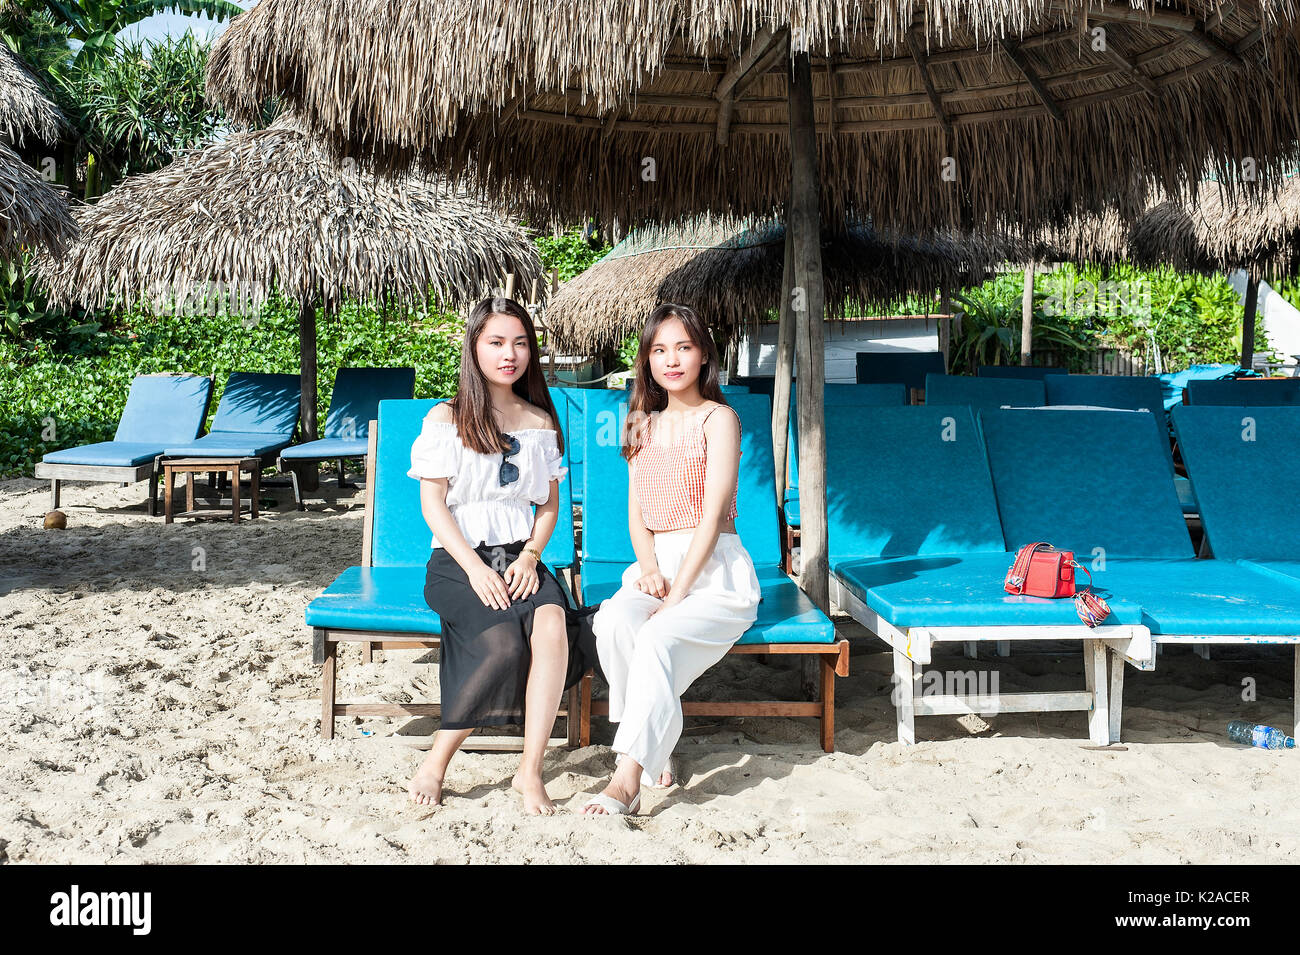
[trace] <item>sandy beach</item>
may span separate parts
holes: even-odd
[[[1127,672],[1123,747],[1089,749],[1084,714],[1018,714],[987,718],[988,729],[974,734],[953,717],[921,718],[916,747],[896,744],[885,646],[843,617],[836,622],[853,643],[852,676],[838,682],[837,753],[821,753],[813,720],[690,720],[678,754],[684,785],[647,793],[637,818],[525,817],[509,784],[518,755],[463,753],[453,762],[442,808],[411,806],[405,784],[422,755],[409,738],[430,733],[432,720],[339,719],[333,741],[319,738],[318,668],[313,666],[303,608],[344,568],[359,561],[362,515],[357,495],[310,503],[307,513],[294,512],[283,489],[258,521],[162,522],[143,513],[144,487],[70,484],[64,490],[65,531],[43,530],[49,485],[20,478],[0,485],[0,862],[669,862],[1257,863],[1300,859],[1300,753],[1253,750],[1227,741],[1225,724],[1236,717],[1288,727],[1292,703],[1290,648],[1216,648],[1209,662],[1180,647],[1165,651],[1153,673]],[[341,650],[340,699],[433,700],[437,697],[436,653],[389,652],[364,665],[357,647]],[[944,668],[996,667],[1002,690],[1082,688],[1081,659],[1062,645],[971,661],[956,655],[936,661]],[[549,754],[546,777],[553,798],[574,810],[612,768],[609,725],[597,719],[591,748]],[[791,667],[732,657],[707,674],[692,695],[795,697],[798,676]],[[1256,681],[1257,702],[1241,702],[1245,678]]]

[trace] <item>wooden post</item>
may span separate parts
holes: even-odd
[[[302,437],[304,441],[316,440],[318,436],[317,421],[317,328],[315,303],[300,305],[299,325],[300,341],[300,410]],[[305,462],[298,469],[299,490],[312,491],[319,487],[318,469],[314,462]]]
[[[1253,363],[1259,278],[1253,271],[1248,271],[1245,293],[1241,356],[1241,367],[1250,371]]]
[[[504,296],[509,299],[513,299],[516,285],[516,276],[514,272],[506,274]]]
[[[794,281],[793,231],[789,225],[787,216],[784,244],[784,267],[780,307],[774,383],[772,431],[778,508],[782,504],[788,476],[788,445],[791,393],[796,333],[792,308]]]
[[[795,316],[797,377],[803,386],[798,407],[801,529],[801,587],[817,607],[829,612],[829,586],[826,489],[826,451],[824,409],[824,293],[820,241],[820,208],[818,154],[814,114],[810,58],[807,52],[794,53],[789,93],[791,192],[788,228],[793,232],[794,283],[792,307]]]
[[[1024,273],[1024,282],[1022,298],[1022,329],[1020,349],[1020,365],[1029,366],[1032,362],[1033,304],[1035,263],[1031,262],[1026,267]]]

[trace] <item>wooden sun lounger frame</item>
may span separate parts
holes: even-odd
[[[51,484],[50,510],[57,510],[60,505],[60,486],[63,481],[81,480],[108,483],[117,483],[124,487],[149,478],[149,495],[147,503],[147,514],[152,517],[157,515],[159,492],[163,471],[160,463],[164,455],[158,454],[152,461],[133,466],[87,465],[37,462],[33,473],[36,479],[49,479]],[[173,373],[151,373],[140,377],[174,377]],[[210,389],[214,384],[214,375],[195,376],[209,379]]]
[[[832,574],[830,581],[831,601],[892,647],[894,677],[900,697],[896,710],[898,742],[915,744],[915,717],[922,716],[1024,712],[1087,711],[1089,738],[1094,745],[1103,746],[1119,742],[1125,662],[1141,670],[1155,669],[1154,638],[1147,627],[1140,625],[1099,626],[1091,629],[1082,624],[1058,626],[928,627],[899,628],[886,621]],[[981,695],[924,694],[923,690],[923,667],[932,662],[932,648],[940,642],[1013,641],[1020,640],[1076,640],[1083,643],[1085,690]]]
[[[440,716],[441,703],[344,703],[336,701],[337,650],[341,643],[362,643],[363,662],[372,662],[374,649],[434,649],[440,647],[440,636],[385,630],[359,630],[315,627],[313,631],[313,663],[322,665],[321,688],[321,737],[328,740],[334,738],[334,719],[341,716]],[[378,422],[371,420],[368,442],[361,567],[371,566]],[[579,684],[566,693],[566,705],[561,707],[557,715],[566,719],[567,738],[551,738],[548,745],[576,747],[579,739],[579,720],[573,718],[579,711]],[[460,748],[471,751],[518,751],[522,749],[522,737],[495,737],[471,735]]]
[[[818,699],[814,701],[682,701],[684,716],[795,717],[813,717],[819,720],[820,745],[826,753],[834,752],[835,714],[835,677],[849,675],[849,642],[840,638],[828,644],[806,643],[751,644],[734,645],[727,655],[811,655],[817,657],[820,671]],[[592,715],[608,716],[608,701],[592,699],[593,671],[587,671],[581,682],[579,746],[590,745],[590,719]]]
[[[145,479],[149,479],[149,494],[147,502],[148,516],[156,516],[158,509],[159,488],[162,471],[160,463],[163,455],[157,455],[152,461],[134,466],[87,465],[38,462],[35,466],[34,475],[36,479],[49,479],[51,485],[50,510],[57,510],[60,505],[60,486],[63,481],[79,480],[120,484],[122,488]]]

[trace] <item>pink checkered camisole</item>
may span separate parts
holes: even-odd
[[[656,415],[631,463],[631,474],[645,526],[655,533],[696,528],[702,519],[707,455],[704,425],[709,416],[723,408],[734,413],[728,406],[717,406],[703,415],[675,416],[671,423],[660,413]],[[654,440],[655,425],[670,425],[659,443]],[[737,516],[736,487],[726,518],[733,519]]]

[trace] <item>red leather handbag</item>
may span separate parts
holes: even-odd
[[[1091,592],[1091,576],[1087,568],[1075,561],[1073,552],[1058,550],[1046,542],[1035,542],[1019,548],[1004,581],[1004,589],[1011,594],[1049,598],[1073,597],[1079,618],[1089,627],[1095,627],[1111,613],[1107,602]],[[1088,574],[1089,586],[1076,593],[1075,574],[1076,567]]]

